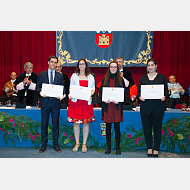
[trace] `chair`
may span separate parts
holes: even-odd
[[[177,104],[175,107],[175,109],[182,109],[182,104]],[[186,103],[186,108],[188,108],[188,105]]]
[[[181,109],[182,104],[177,104],[176,106],[175,104],[175,109]]]

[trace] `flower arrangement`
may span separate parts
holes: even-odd
[[[177,145],[177,148],[178,146],[180,152],[184,153],[189,152],[188,146],[190,145],[190,117],[186,116],[183,115],[182,117],[174,118],[172,118],[166,122],[162,125],[162,141],[161,139],[162,144],[162,148],[166,147],[168,152],[172,152],[173,153]]]
[[[40,148],[41,144],[41,122],[32,120],[28,117],[23,116],[25,115],[17,116],[12,115],[14,116],[9,115],[4,112],[0,112],[0,131],[3,132],[4,140],[5,144],[7,144],[8,138],[14,146],[16,146],[16,142],[17,140],[21,147],[21,145],[23,141],[30,141],[34,146],[32,147],[36,148]],[[59,127],[59,144],[62,148],[75,145],[74,135],[73,131],[73,127],[68,125],[67,123],[63,123],[61,118],[60,120]],[[52,126],[49,122],[48,129],[48,145],[49,147],[53,147],[52,128]],[[89,142],[93,143],[90,145],[94,144],[94,139],[90,133],[89,135]],[[82,141],[82,133],[81,131],[80,138],[81,143]]]
[[[28,117],[22,116],[14,116],[9,115],[4,112],[0,112],[0,133],[3,133],[4,141],[7,145],[8,138],[15,147],[17,140],[21,147],[23,140],[32,142],[34,148],[39,148],[41,145],[41,122],[32,120]],[[178,146],[180,152],[184,153],[189,152],[188,146],[190,145],[190,117],[184,116],[177,118],[173,118],[165,122],[162,126],[161,132],[162,136],[162,140],[161,142],[162,148],[167,148],[167,152],[174,152],[176,146]],[[137,149],[146,149],[146,144],[145,142],[143,129],[136,130],[133,126],[129,125],[130,126],[126,127],[126,132],[121,133],[120,148],[122,152],[129,151],[133,151]],[[75,142],[73,130],[73,126],[70,126],[60,118],[59,127],[59,144],[61,148],[72,147],[75,145]],[[104,152],[107,147],[105,137],[95,138],[89,131],[87,146],[92,149],[100,152]],[[48,146],[53,148],[52,126],[49,122],[48,129]],[[114,130],[112,130],[112,147],[116,148],[116,146],[114,134]],[[82,135],[82,130],[80,130],[80,142],[84,141]]]
[[[14,116],[9,115],[4,112],[0,112],[0,127],[2,130],[0,131],[4,132],[4,141],[6,145],[7,143],[8,138],[15,147],[16,145],[16,140],[21,146],[22,141],[28,141],[30,140],[34,145],[34,147],[39,147],[41,142],[39,130],[41,125],[40,122],[34,121],[33,121],[29,118],[22,115],[18,117],[13,115]]]
[[[130,125],[127,127],[125,127],[127,132],[125,132],[121,133],[121,137],[120,146],[121,151],[131,151],[137,149],[144,149],[146,148],[146,144],[145,142],[143,130],[142,128],[139,130],[134,130],[136,129],[132,126]]]

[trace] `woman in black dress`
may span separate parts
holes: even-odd
[[[147,60],[147,70],[148,74],[146,75],[141,76],[141,77],[139,81],[138,92],[138,96],[141,101],[140,112],[143,127],[145,139],[147,145],[148,151],[148,157],[158,157],[158,153],[161,142],[161,130],[162,122],[165,110],[165,106],[164,102],[166,97],[168,94],[167,80],[165,76],[163,74],[159,74],[157,71],[157,63],[155,59],[151,58],[152,59]],[[146,100],[142,97],[141,96],[141,85],[156,85],[158,84],[164,84],[164,95],[165,96],[160,99],[146,99]],[[152,135],[152,128],[153,126],[154,136],[154,152],[152,152],[152,146],[153,142]]]
[[[107,102],[102,102],[102,118],[101,118],[106,124],[106,133],[107,149],[105,152],[105,154],[110,154],[111,152],[111,124],[114,123],[115,134],[116,144],[116,154],[121,154],[120,147],[120,122],[123,121],[123,103],[115,102],[117,101],[112,101],[108,100]],[[107,73],[106,74],[102,81],[100,89],[100,93],[99,94],[101,98],[102,96],[102,88],[105,87],[116,87],[125,88],[125,85],[123,80],[120,74],[117,62],[115,61],[111,61],[108,67]]]

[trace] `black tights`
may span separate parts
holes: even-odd
[[[120,149],[120,122],[116,122],[118,123],[114,123],[115,136],[116,142],[116,149]],[[107,145],[108,149],[111,149],[111,123],[106,123],[106,137]]]

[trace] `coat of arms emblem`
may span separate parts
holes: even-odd
[[[95,38],[96,44],[101,48],[106,48],[110,46],[112,42],[113,36],[112,32],[110,31],[98,31],[97,33],[96,31]]]

